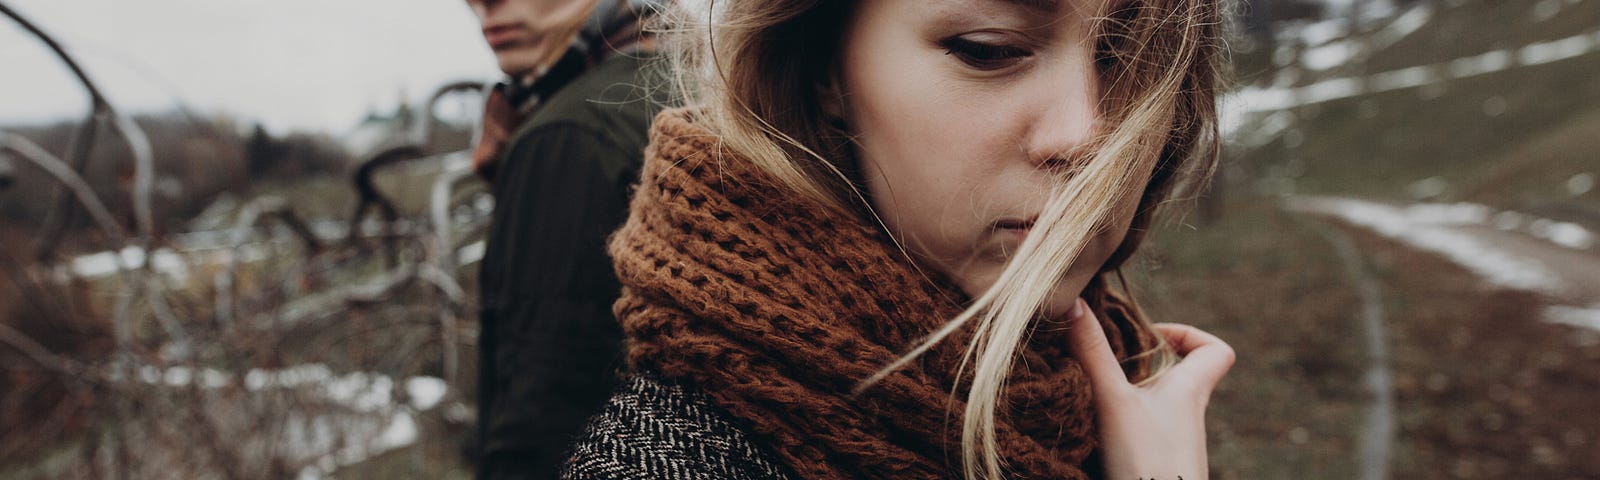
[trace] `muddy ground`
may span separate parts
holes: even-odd
[[[1357,313],[1361,309],[1354,282],[1334,251],[1327,232],[1352,237],[1366,269],[1379,287],[1387,322],[1396,421],[1389,478],[1600,478],[1600,417],[1592,413],[1600,394],[1600,333],[1542,321],[1541,313],[1548,300],[1531,294],[1498,290],[1449,261],[1335,222],[1283,213],[1264,200],[1236,202],[1221,221],[1166,228],[1132,273],[1147,307],[1163,321],[1188,321],[1217,333],[1236,348],[1240,360],[1213,398],[1210,422],[1214,479],[1303,478],[1358,478],[1362,429],[1375,400],[1363,378],[1369,362]]]

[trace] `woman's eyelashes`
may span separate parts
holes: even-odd
[[[980,70],[1000,70],[1017,64],[1034,54],[1031,50],[1018,46],[971,39],[961,36],[954,36],[943,39],[939,43],[946,50],[946,54],[953,56],[972,68]]]

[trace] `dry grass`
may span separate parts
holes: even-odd
[[[0,325],[8,335],[0,341],[0,463],[0,478],[281,478],[294,476],[332,452],[372,440],[391,419],[408,414],[420,425],[417,444],[393,452],[418,452],[426,471],[447,471],[462,464],[457,448],[438,456],[439,444],[456,445],[469,434],[470,414],[446,414],[470,403],[475,369],[469,360],[452,370],[447,357],[475,359],[468,313],[474,310],[471,297],[455,297],[416,276],[373,294],[343,293],[349,286],[373,283],[374,273],[387,272],[378,256],[351,254],[345,246],[313,256],[292,244],[274,249],[271,257],[230,267],[198,260],[182,278],[142,271],[96,279],[58,280],[47,266],[8,255],[0,286]],[[422,412],[408,411],[403,380],[418,375],[456,380],[438,407]],[[286,386],[252,387],[248,376],[306,366],[322,369],[331,378]],[[210,370],[228,378],[222,385],[173,379],[200,377],[180,373]],[[430,262],[420,240],[410,239],[399,257]],[[333,389],[334,378],[350,379],[366,392],[344,396]],[[0,231],[6,245],[29,241],[26,232]],[[352,400],[368,394],[394,399],[378,405]],[[471,270],[453,272],[471,288]],[[307,306],[304,301],[320,294],[329,302]],[[309,315],[290,315],[293,308],[313,310]]]
[[[1360,244],[1382,277],[1390,295],[1395,376],[1400,426],[1395,478],[1536,478],[1571,479],[1600,477],[1600,456],[1594,455],[1600,443],[1600,418],[1592,414],[1600,384],[1600,333],[1542,322],[1542,299],[1529,294],[1489,289],[1481,280],[1440,258],[1416,253],[1371,235],[1359,235]]]
[[[1222,221],[1191,228],[1173,225],[1158,234],[1130,275],[1145,306],[1160,320],[1193,323],[1219,335],[1236,349],[1240,360],[1213,397],[1210,419],[1213,479],[1319,478],[1356,478],[1358,439],[1370,397],[1362,380],[1366,360],[1356,313],[1360,307],[1351,282],[1331,247],[1314,229],[1336,228],[1289,216],[1264,199],[1235,201]],[[1600,478],[1600,458],[1593,454],[1600,439],[1600,418],[1591,414],[1600,383],[1600,334],[1540,321],[1541,299],[1525,294],[1488,289],[1482,281],[1443,259],[1418,253],[1360,231],[1350,230],[1383,292],[1389,322],[1398,426],[1391,478]]]
[[[1175,224],[1158,232],[1129,273],[1139,298],[1157,320],[1190,323],[1217,334],[1235,348],[1239,361],[1214,394],[1209,421],[1214,479],[1317,478],[1338,479],[1353,478],[1354,441],[1366,398],[1360,386],[1363,352],[1354,311],[1357,301],[1343,268],[1329,246],[1304,223],[1276,210],[1269,201],[1253,200],[1232,203],[1221,221],[1192,228]]]

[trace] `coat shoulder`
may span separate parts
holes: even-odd
[[[794,478],[769,454],[753,443],[731,418],[705,396],[692,388],[648,375],[637,375],[625,382],[611,398],[601,412],[591,418],[584,434],[573,447],[562,476],[569,480],[630,479],[707,480],[716,479],[786,479]]]

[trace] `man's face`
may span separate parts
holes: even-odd
[[[501,70],[515,78],[539,73],[560,58],[599,0],[466,0],[479,19],[484,37],[494,53]]]

